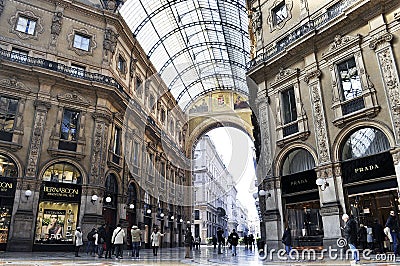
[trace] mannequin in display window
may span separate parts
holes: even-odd
[[[51,215],[51,221],[48,227],[48,232],[50,240],[51,239],[59,239],[62,235],[62,227],[58,222],[58,216],[56,215]]]

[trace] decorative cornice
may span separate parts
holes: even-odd
[[[271,83],[271,87],[276,87],[280,85],[282,83],[290,79],[292,79],[299,76],[300,71],[301,70],[297,68],[295,69],[284,69],[282,67],[277,75],[276,74],[275,81]]]
[[[86,107],[88,107],[90,104],[89,100],[85,99],[84,97],[79,94],[75,92],[70,92],[72,93],[66,93],[62,95],[60,93],[57,97],[57,98],[60,102],[64,102],[76,105],[80,105]]]
[[[304,81],[307,83],[309,83],[310,80],[315,78],[319,78],[321,76],[322,72],[318,69],[316,70],[312,70],[314,71],[307,72],[304,78]]]
[[[378,37],[373,38],[370,40],[369,47],[370,49],[375,50],[380,43],[387,42],[391,42],[393,38],[393,34],[389,33],[386,33]]]
[[[105,113],[101,112],[95,112],[97,113],[93,113],[92,116],[95,120],[105,120],[109,125],[112,121],[112,115],[110,114]]]
[[[328,58],[340,53],[342,50],[347,49],[350,47],[353,47],[357,45],[357,44],[360,45],[362,37],[359,33],[355,36],[346,36],[336,35],[334,39],[334,41],[331,45],[327,53],[323,53],[322,56],[324,59],[328,59]]]
[[[4,79],[0,80],[0,86],[6,87],[9,89],[11,89],[19,92],[23,92],[27,94],[31,92],[31,88],[30,90],[23,82],[17,80],[17,77],[14,76],[8,79]]]
[[[38,109],[42,107],[43,107],[47,110],[51,108],[51,104],[52,103],[41,100],[36,99],[34,102],[34,106]]]

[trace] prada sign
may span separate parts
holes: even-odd
[[[74,202],[78,202],[78,204],[81,200],[81,186],[79,185],[66,183],[50,182],[43,182],[42,184],[41,195],[41,199],[44,200],[57,201]]]
[[[306,191],[310,190],[317,189],[316,180],[316,175],[315,170],[307,170],[309,171],[305,171],[281,177],[281,183],[282,193],[284,194],[288,194],[298,192]]]
[[[16,179],[1,177],[0,180],[0,196],[9,196],[13,197],[15,195],[16,187],[17,182]]]
[[[378,154],[349,161],[342,162],[341,166],[342,170],[342,176],[344,184],[382,177],[393,175],[395,175],[395,170],[392,156],[391,156],[390,152],[387,152]]]

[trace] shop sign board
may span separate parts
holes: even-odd
[[[283,194],[287,194],[306,191],[312,190],[318,188],[316,184],[316,173],[314,169],[284,176],[281,177],[281,182],[282,192]]]
[[[45,181],[42,183],[42,187],[41,191],[42,195],[41,199],[43,200],[67,202],[80,202],[81,198],[81,187],[80,185],[65,183],[51,182]]]
[[[17,180],[15,179],[3,177],[1,177],[0,180],[0,196],[13,197],[15,193],[16,189]]]
[[[343,162],[341,163],[343,183],[345,184],[367,180],[386,176],[395,175],[395,170],[392,156],[389,151],[384,153],[376,154],[374,155]]]

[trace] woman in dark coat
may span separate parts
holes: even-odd
[[[282,242],[285,246],[286,253],[289,254],[292,248],[292,245],[291,232],[289,227],[286,227],[282,238]]]

